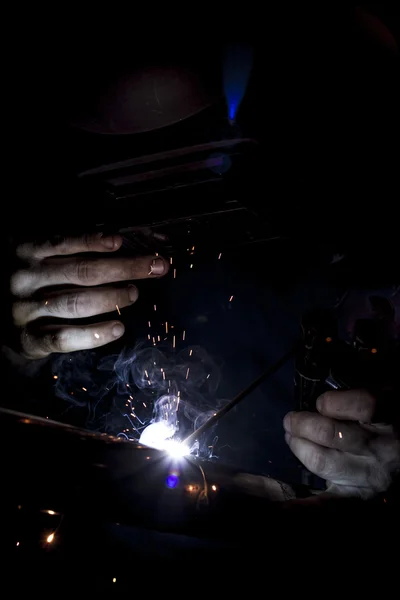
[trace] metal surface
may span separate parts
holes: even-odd
[[[244,474],[189,457],[175,459],[166,454],[147,447],[106,435],[99,435],[50,421],[1,409],[0,414],[3,493],[0,502],[3,517],[14,512],[21,506],[36,514],[47,510],[71,520],[84,518],[87,527],[89,522],[100,525],[111,523],[194,536],[200,538],[226,539],[247,537],[260,520],[277,513],[284,500],[296,497],[292,489],[272,479]]]

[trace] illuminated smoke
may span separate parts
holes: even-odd
[[[172,450],[171,442],[183,439],[197,428],[220,408],[221,404],[215,399],[220,380],[220,370],[215,362],[201,346],[189,346],[176,354],[171,350],[165,351],[143,344],[131,349],[125,348],[120,354],[101,358],[93,351],[77,352],[71,355],[59,355],[52,363],[52,378],[57,396],[87,413],[85,424],[87,428],[105,432],[156,447],[169,445]],[[205,437],[201,445],[190,449],[194,452],[211,456],[215,443],[211,443],[215,433],[211,430]]]

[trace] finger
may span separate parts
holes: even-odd
[[[315,413],[305,412],[289,412],[285,417],[283,422],[285,431],[293,436],[306,439],[322,446],[360,454],[369,453],[368,446],[370,436],[367,430],[363,429],[360,425],[336,420]]]
[[[65,326],[51,329],[47,328],[43,330],[40,334],[35,334],[27,329],[22,336],[22,343],[23,351],[26,357],[32,359],[37,359],[45,357],[52,353],[66,353],[86,349],[90,349],[102,346],[114,341],[122,336],[125,330],[123,324],[118,321],[110,321],[112,322],[95,324],[84,327]]]
[[[84,318],[119,310],[134,303],[138,297],[138,291],[135,286],[131,285],[125,288],[76,288],[67,292],[59,292],[43,300],[22,300],[14,303],[13,308],[13,313],[14,323],[18,326],[24,326],[28,323],[43,317],[72,318]]]
[[[95,258],[85,259],[81,258],[53,259],[49,262],[46,261],[29,269],[17,271],[11,278],[11,291],[15,296],[24,297],[31,295],[39,289],[59,285],[76,285],[88,287],[110,283],[149,278],[155,278],[165,275],[169,268],[169,263],[161,257],[145,256],[130,258],[125,257],[105,258]]]
[[[336,449],[326,448],[319,445],[311,441],[292,436],[286,432],[285,439],[294,454],[304,465],[307,469],[316,475],[331,482],[344,485],[363,486],[368,485],[368,475],[364,461],[364,457],[357,457],[347,454]]]
[[[88,234],[77,237],[64,237],[58,236],[52,241],[50,240],[43,243],[24,243],[18,246],[16,250],[17,256],[24,260],[42,260],[51,256],[75,254],[85,252],[112,252],[120,248],[122,244],[122,235],[105,235],[100,232],[95,234]]]
[[[323,394],[317,399],[316,407],[319,413],[328,417],[345,420],[367,422],[371,422],[376,406],[376,400],[370,393],[365,390],[351,390],[347,391],[330,391]]]

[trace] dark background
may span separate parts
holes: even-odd
[[[258,151],[253,169],[241,171],[240,204],[248,209],[245,228],[235,244],[227,233],[233,226],[230,219],[222,220],[209,237],[207,228],[171,230],[169,250],[180,264],[179,278],[140,284],[141,300],[123,315],[130,341],[147,335],[146,324],[156,301],[161,322],[172,319],[179,330],[185,329],[188,343],[202,345],[222,370],[218,399],[229,399],[283,353],[296,337],[301,313],[310,306],[333,306],[349,289],[357,299],[351,311],[365,311],[364,298],[376,289],[395,299],[399,257],[396,222],[398,139],[398,53],[392,51],[390,39],[350,6],[344,9],[272,9],[263,19],[235,17],[233,26],[216,18],[206,30],[202,19],[192,24],[193,36],[160,33],[156,27],[143,27],[146,41],[124,33],[121,22],[115,38],[96,24],[68,30],[67,22],[57,22],[44,36],[20,31],[7,69],[4,125],[7,132],[5,186],[5,222],[12,239],[81,228],[85,223],[98,224],[96,196],[83,194],[76,177],[83,170],[118,160],[239,135],[258,141]],[[293,405],[293,364],[289,364],[220,423],[216,453],[224,461],[288,480],[296,480],[298,468],[283,441],[281,419]],[[124,121],[118,104],[119,135],[82,130],[74,125],[82,123],[110,81],[111,89],[121,73],[132,78],[151,68],[161,72],[172,67],[175,73],[185,74],[202,92],[202,110],[177,89],[174,104],[161,116],[144,110],[146,91],[132,95],[132,112],[141,117]],[[66,404],[52,399],[50,364],[42,374],[23,382],[7,371],[5,405],[88,426],[86,408],[65,410]],[[225,37],[249,40],[254,48],[253,71],[233,130],[227,121],[222,72]],[[135,226],[135,208],[123,216],[110,206],[110,222]],[[105,112],[97,108],[97,122],[108,128],[113,107],[108,95]],[[374,11],[395,30],[397,24],[391,12],[380,5]],[[186,242],[197,247],[190,270]],[[334,256],[345,257],[336,264]],[[154,222],[158,204],[154,202]]]

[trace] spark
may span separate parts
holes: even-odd
[[[213,491],[216,491],[217,489],[216,485],[213,485],[211,486]]]
[[[146,408],[147,408],[147,404],[146,406],[145,402],[143,402],[143,406]]]
[[[116,583],[116,578],[114,577],[112,581],[114,583]]]
[[[149,379],[148,381],[148,385],[151,385],[151,381]]]
[[[100,338],[100,335],[97,333],[95,333],[94,336],[97,340],[98,339]]]
[[[190,367],[188,367],[186,375],[186,380],[187,380],[189,375]]]
[[[48,305],[48,300],[46,300],[45,303],[45,305]]]
[[[148,374],[147,370],[145,370],[145,375],[147,379],[149,377]]]
[[[129,388],[130,387],[129,384],[126,384],[126,387]]]
[[[86,392],[87,392],[87,389],[84,387],[82,387],[82,390]]]
[[[156,311],[157,310],[156,305],[155,303],[154,305],[154,311]]]
[[[159,253],[157,252],[156,251],[155,256],[159,256]]]
[[[191,349],[189,353],[189,356],[192,356],[193,352],[193,349]]]
[[[55,515],[56,514],[55,511],[51,510],[47,510],[47,512],[46,510],[47,514],[51,515]]]
[[[233,299],[235,297],[232,295],[229,300],[230,303]]]
[[[175,348],[176,344],[176,337],[174,334],[173,339],[173,348]]]
[[[19,546],[20,544],[20,543],[18,540],[16,543],[17,548]]]
[[[164,370],[163,373],[163,378],[165,381],[166,378]]]
[[[47,538],[47,543],[49,543],[49,544],[53,542],[54,538],[54,533],[51,533]]]
[[[162,341],[161,340],[160,335],[158,335],[158,342]]]
[[[185,339],[185,335],[186,333],[184,329],[183,333],[183,337],[182,338],[184,342]]]
[[[190,268],[192,269],[193,268],[193,264],[190,264]]]
[[[165,323],[166,334],[168,334],[168,322]]]
[[[173,259],[174,258],[170,257],[170,262],[171,266],[173,263]]]
[[[195,250],[195,246],[193,246],[192,249],[193,252]]]
[[[222,253],[220,253],[218,257],[218,260],[220,260],[222,256]]]
[[[151,338],[150,334],[148,334],[148,340],[152,339]]]
[[[116,307],[116,309],[119,315],[121,315],[120,309],[119,308],[117,304],[115,305]]]
[[[58,379],[58,377],[59,376],[55,375],[54,374],[53,379],[57,380],[55,379]]]
[[[174,268],[173,278],[176,279],[176,268]]]
[[[210,379],[209,378],[211,374],[208,374],[206,378],[206,379]]]
[[[153,343],[155,346],[156,340],[155,342],[155,337],[153,336],[152,340],[153,338]]]
[[[342,439],[343,435],[342,436],[342,432],[339,431],[338,435],[340,436],[338,437]]]
[[[152,322],[148,321],[148,327],[151,328],[151,323]]]

